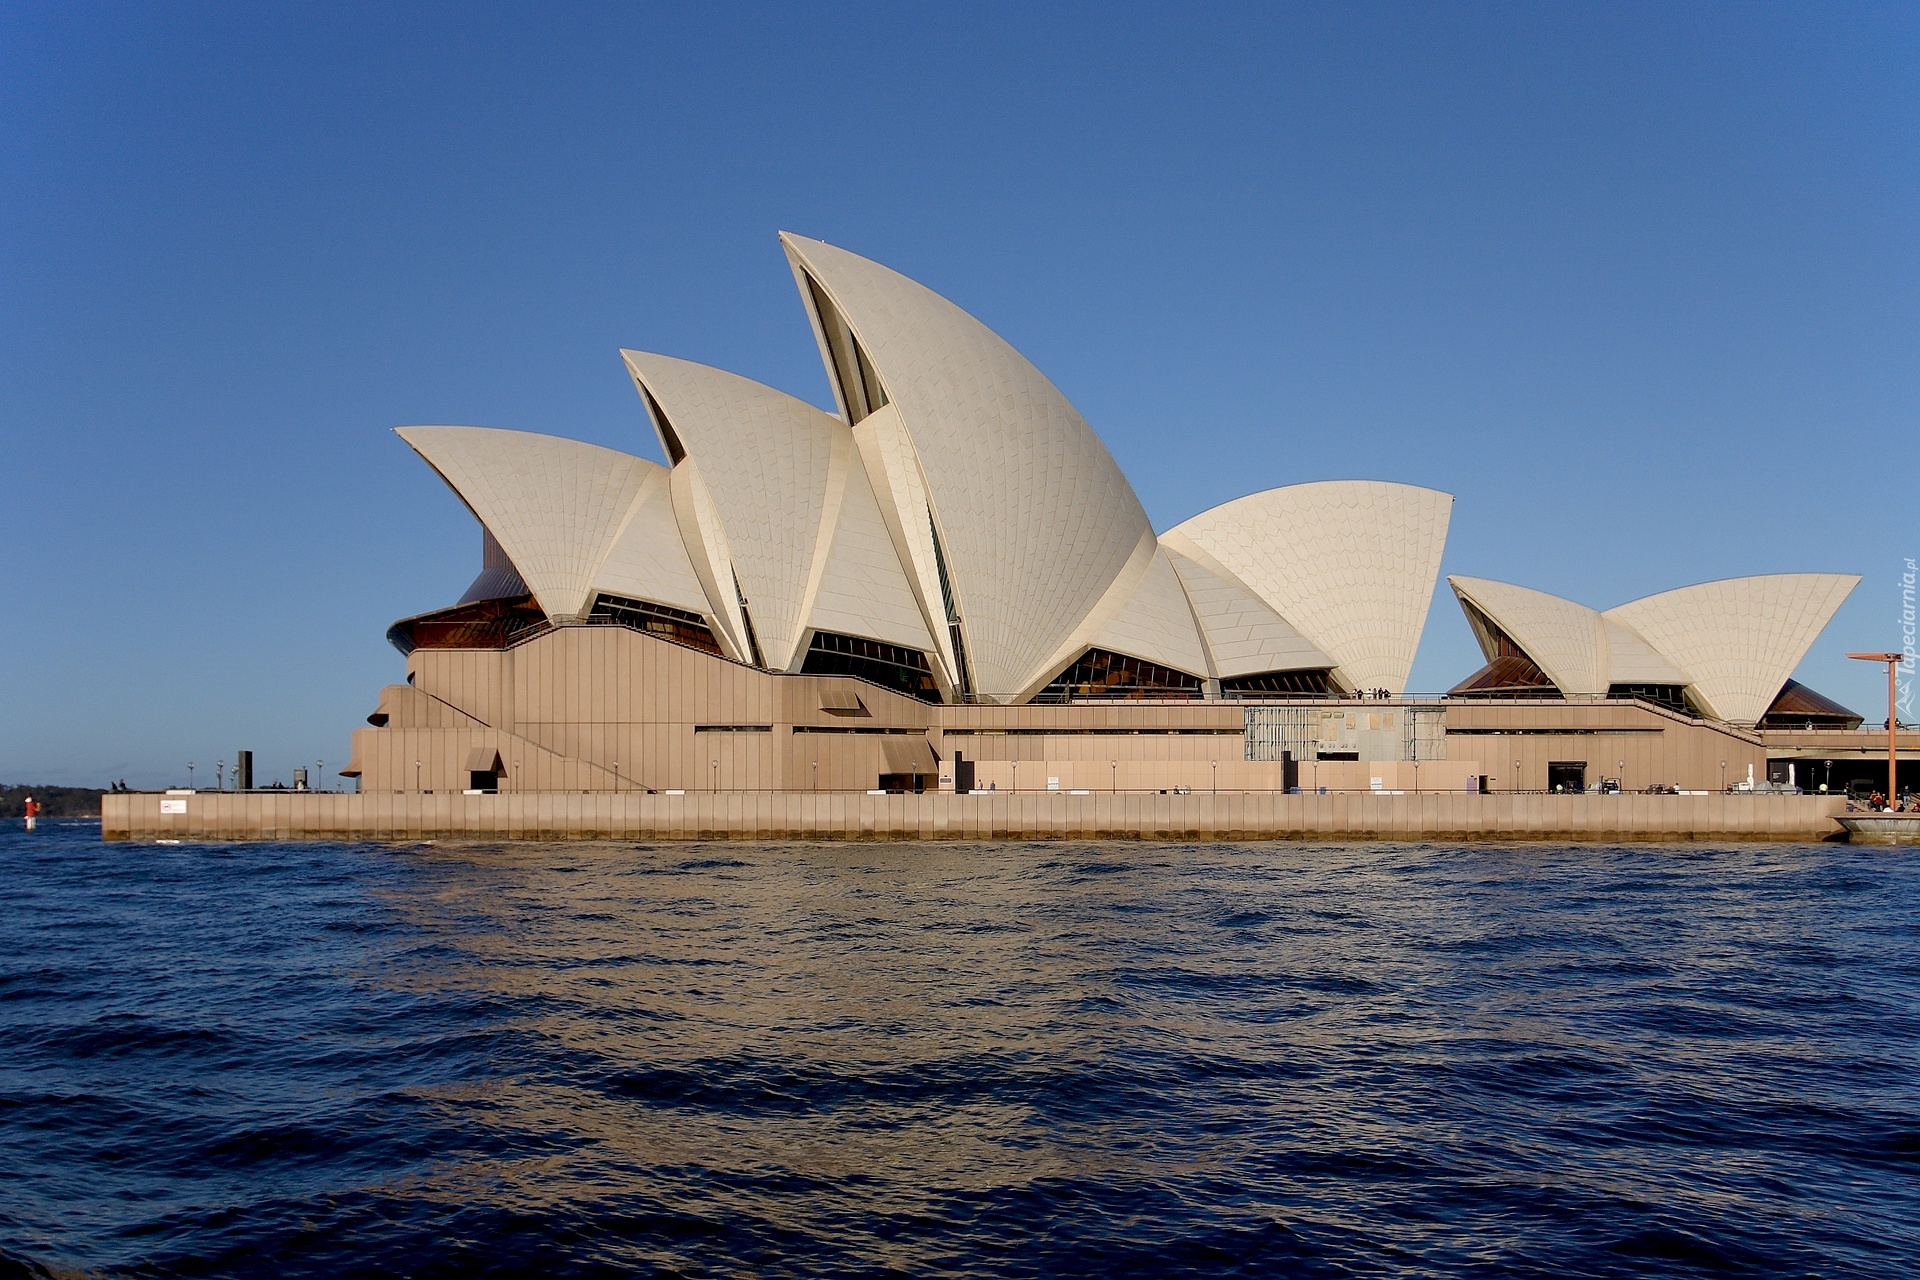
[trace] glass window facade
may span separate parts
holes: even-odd
[[[801,674],[853,676],[927,703],[938,704],[941,698],[926,656],[918,651],[869,639],[827,632],[815,632],[803,663]]]
[[[1221,695],[1230,699],[1303,698],[1321,698],[1338,696],[1330,681],[1328,669],[1308,669],[1260,673],[1221,680]]]
[[[1202,695],[1202,681],[1197,677],[1135,658],[1098,649],[1090,649],[1051,682],[1034,698],[1033,702],[1058,704],[1090,700],[1194,699]]]
[[[1618,683],[1609,686],[1607,695],[1609,699],[1645,701],[1691,717],[1698,717],[1700,713],[1687,698],[1683,686],[1672,684],[1640,684]]]
[[[588,622],[605,625],[620,625],[711,654],[721,655],[720,645],[703,617],[696,613],[650,602],[601,593],[597,595],[589,613]]]

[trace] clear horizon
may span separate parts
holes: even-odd
[[[775,231],[825,238],[922,281],[999,331],[1063,390],[1111,448],[1158,528],[1256,489],[1337,477],[1398,480],[1455,494],[1447,554],[1410,688],[1440,693],[1481,664],[1444,574],[1509,580],[1600,608],[1707,579],[1797,570],[1864,577],[1797,675],[1874,722],[1885,718],[1885,671],[1844,654],[1900,645],[1901,574],[1920,547],[1912,515],[1920,296],[1920,14],[1904,6],[1306,7],[787,10],[363,8],[23,4],[0,13],[0,100],[15,123],[0,145],[0,414],[9,463],[0,530],[22,615],[0,641],[0,783],[170,786],[252,748],[260,783],[325,759],[331,781],[381,686],[404,677],[386,625],[456,598],[479,567],[478,527],[390,429],[419,422],[502,426],[574,437],[660,459],[616,351],[628,346],[716,364],[830,408],[832,398]]]

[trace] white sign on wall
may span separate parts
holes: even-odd
[[[165,814],[185,814],[187,810],[187,802],[185,798],[163,798],[160,802],[160,813]]]

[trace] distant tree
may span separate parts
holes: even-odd
[[[100,798],[104,793],[103,789],[68,787],[49,785],[0,785],[0,819],[19,818],[24,815],[24,799],[31,794],[42,807],[42,817],[100,817]]]

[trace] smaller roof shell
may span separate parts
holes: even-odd
[[[1435,490],[1379,481],[1328,481],[1274,489],[1239,498],[1192,517],[1161,536],[1164,545],[1192,559],[1209,558],[1336,662],[1340,679],[1353,689],[1383,688],[1396,694],[1403,692],[1430,605],[1444,546],[1453,497]]]
[[[1786,574],[1724,580],[1665,592],[1600,612],[1555,596],[1514,585],[1455,575],[1448,580],[1464,606],[1479,610],[1506,634],[1567,695],[1605,694],[1615,685],[1682,685],[1707,713],[1738,726],[1758,723],[1812,643],[1859,580],[1856,575]]]
[[[455,426],[400,427],[396,432],[443,478],[500,545],[550,619],[576,618],[586,612],[598,570],[648,477],[663,470],[657,464],[613,450],[553,436],[501,429]]]
[[[1532,659],[1563,694],[1579,696],[1602,694],[1607,690],[1605,624],[1599,611],[1556,596],[1496,581],[1453,575],[1447,580],[1457,596],[1489,617]]]
[[[1162,549],[1184,588],[1204,642],[1211,676],[1223,679],[1281,671],[1330,670],[1338,664],[1309,641],[1236,578],[1203,554],[1184,555],[1163,545]]]
[[[719,521],[767,663],[778,671],[789,667],[800,644],[816,557],[824,554],[837,434],[848,430],[839,420],[788,394],[727,371],[663,355],[627,350],[621,356],[645,396],[650,417],[664,415],[655,425],[671,457],[676,445],[695,460]]]
[[[1693,689],[1714,715],[1738,726],[1758,723],[1821,631],[1860,580],[1858,575],[1824,574],[1780,574],[1721,580],[1657,594],[1606,611],[1606,618],[1626,625],[1689,676]]]

